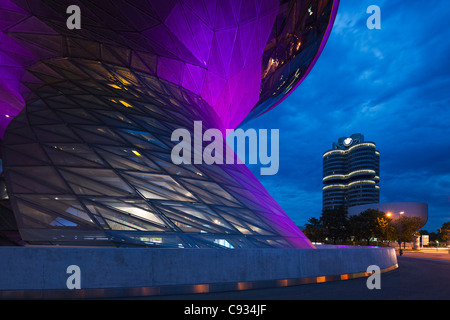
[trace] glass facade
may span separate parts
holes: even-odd
[[[299,85],[316,61],[328,37],[337,11],[338,1],[182,1],[110,2],[83,2],[80,6],[83,17],[81,30],[68,30],[65,25],[70,1],[41,1],[39,6],[26,5],[21,1],[0,0],[0,14],[10,16],[0,26],[3,41],[0,53],[9,66],[3,69],[0,89],[8,100],[3,125],[8,124],[2,143],[3,168],[8,194],[23,240],[35,244],[140,246],[187,248],[312,247],[310,242],[253,175],[245,165],[173,164],[170,153],[176,143],[170,140],[174,129],[185,128],[192,133],[194,121],[202,121],[203,128],[234,129],[240,124],[269,110]]]
[[[372,142],[364,142],[364,136],[360,134],[354,134],[349,137],[340,138],[337,143],[333,143],[333,149],[328,151],[323,154],[323,209],[332,209],[341,206],[349,207],[366,204],[379,203],[379,159],[380,153],[376,149],[376,145]]]

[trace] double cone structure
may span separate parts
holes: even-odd
[[[203,129],[216,128],[224,132],[271,109],[296,88],[310,71],[325,45],[337,11],[338,0],[151,0],[133,1],[39,0],[0,0],[0,127],[4,137],[2,143],[3,168],[8,194],[23,241],[34,244],[146,246],[195,248],[210,247],[227,248],[282,247],[310,248],[314,247],[245,165],[173,164],[170,153],[176,143],[171,140],[172,131],[181,127],[193,132],[194,121],[202,121]],[[66,23],[69,16],[66,9],[77,4],[81,13],[81,29],[69,29]]]

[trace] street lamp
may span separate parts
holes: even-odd
[[[398,214],[400,214],[399,225],[400,223],[399,238],[400,248],[399,252],[400,256],[404,253],[403,252],[401,248],[402,236],[402,223],[401,218],[404,213],[404,211],[402,211]]]
[[[388,219],[387,220],[386,236],[386,237],[388,241],[388,248],[390,245],[389,234],[390,222],[391,212],[387,212],[386,215]]]

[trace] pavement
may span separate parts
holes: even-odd
[[[421,258],[426,259],[430,259],[443,260],[450,261],[450,253],[445,249],[426,249],[428,250],[412,251],[404,251],[404,252],[403,256],[408,257]]]

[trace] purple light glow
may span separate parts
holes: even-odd
[[[261,0],[256,7],[250,8],[255,5],[252,1],[243,1],[240,9],[236,11],[231,9],[240,7],[231,1],[219,1],[217,9],[214,13],[215,19],[208,10],[202,10],[198,6],[190,7],[191,3],[184,1],[175,5],[166,19],[164,23],[168,29],[184,46],[186,51],[179,51],[178,59],[159,59],[158,76],[190,90],[200,95],[215,111],[221,120],[219,127],[225,134],[225,129],[235,129],[259,100],[261,81],[262,56],[278,10],[278,0]],[[161,32],[150,32],[145,34],[152,40],[168,47],[171,45],[161,37]],[[213,21],[209,25],[203,21]],[[180,61],[193,61],[190,63]]]
[[[42,230],[60,232],[53,223],[59,223],[62,217],[78,222],[80,218],[70,216],[72,209],[86,207],[81,216],[92,217],[80,223],[79,230],[124,231],[93,223],[102,214],[94,210],[98,201],[113,202],[131,198],[145,208],[151,203],[158,211],[133,207],[132,203],[120,204],[152,217],[159,223],[152,232],[184,232],[187,238],[195,223],[197,241],[205,235],[239,236],[242,241],[251,236],[258,242],[268,237],[267,245],[283,245],[281,239],[298,248],[313,248],[312,244],[270,195],[247,167],[224,165],[195,167],[206,172],[205,176],[192,178],[190,169],[178,169],[163,161],[170,153],[170,130],[191,125],[195,120],[203,120],[206,128],[235,129],[248,116],[272,109],[297,87],[311,70],[328,39],[338,6],[339,0],[296,1],[262,0],[175,0],[171,1],[149,0],[139,7],[128,1],[104,1],[59,0],[57,7],[53,1],[41,0],[38,6],[24,1],[0,0],[0,133],[2,137],[10,121],[26,106],[26,111],[16,118],[6,133],[3,145],[6,180],[18,218],[29,214],[19,206],[25,198],[35,204],[48,219],[41,221]],[[73,4],[79,5],[83,16],[81,30],[67,30],[65,8]],[[39,193],[43,190],[67,195],[71,199],[70,210],[60,210],[61,201],[45,202]],[[202,215],[220,218],[229,214],[227,224],[212,227],[210,223],[196,222]],[[26,220],[22,229],[30,228],[29,241],[39,241],[40,229],[36,234]],[[100,166],[90,148],[99,153],[110,152]],[[141,160],[130,164],[132,155],[122,153],[131,148]],[[24,190],[23,181],[31,181],[33,194]],[[55,147],[59,140],[78,147]],[[171,212],[180,205],[191,209],[180,209],[186,216]],[[106,180],[91,182],[97,178],[98,173],[108,174]],[[197,205],[206,211],[191,214]],[[167,221],[159,222],[158,218],[164,211]],[[161,176],[166,182],[158,187],[148,185],[160,183]],[[156,196],[162,186],[170,190]],[[217,213],[208,212],[208,206],[214,207]],[[80,151],[71,158],[67,152]],[[186,177],[177,175],[185,170]],[[149,162],[141,164],[145,156]],[[44,186],[59,181],[55,186]],[[41,236],[53,238],[44,232]],[[123,189],[111,191],[109,187]]]
[[[145,30],[139,33],[122,30],[121,26],[115,26],[109,21],[103,21],[104,26],[130,39],[126,45],[136,47],[135,42],[139,41],[139,46],[157,53],[156,73],[159,77],[198,94],[216,113],[220,121],[216,125],[221,130],[236,128],[260,101],[261,77],[263,56],[279,10],[279,0],[237,1],[233,0],[215,1],[206,1],[204,6],[202,1],[181,0],[173,4],[152,3],[160,17],[161,21],[148,20],[141,26],[136,22],[132,22],[141,28],[145,26]],[[42,43],[49,37],[54,37],[59,34],[55,29],[33,16],[39,10],[30,8],[32,15],[9,0],[0,0],[0,70],[1,78],[23,83],[25,68],[40,60],[58,55],[53,51],[39,47],[14,35],[23,32],[31,33],[36,32]],[[24,107],[23,101],[29,98],[29,89],[16,83],[13,94],[20,99],[3,101],[1,110],[8,109],[13,117]],[[294,89],[300,84],[311,70],[321,53],[329,36],[337,11],[339,1],[334,1],[330,21],[318,51],[299,81],[295,84]],[[265,112],[273,108],[286,98],[293,91],[292,89]],[[5,125],[0,125],[0,135],[3,136],[4,130]],[[60,16],[61,20],[65,22],[66,16]],[[50,19],[56,19],[53,12]],[[128,5],[127,11],[134,9]],[[91,28],[84,25],[85,30]],[[0,82],[0,88],[5,85]],[[87,8],[83,13],[88,14]]]

